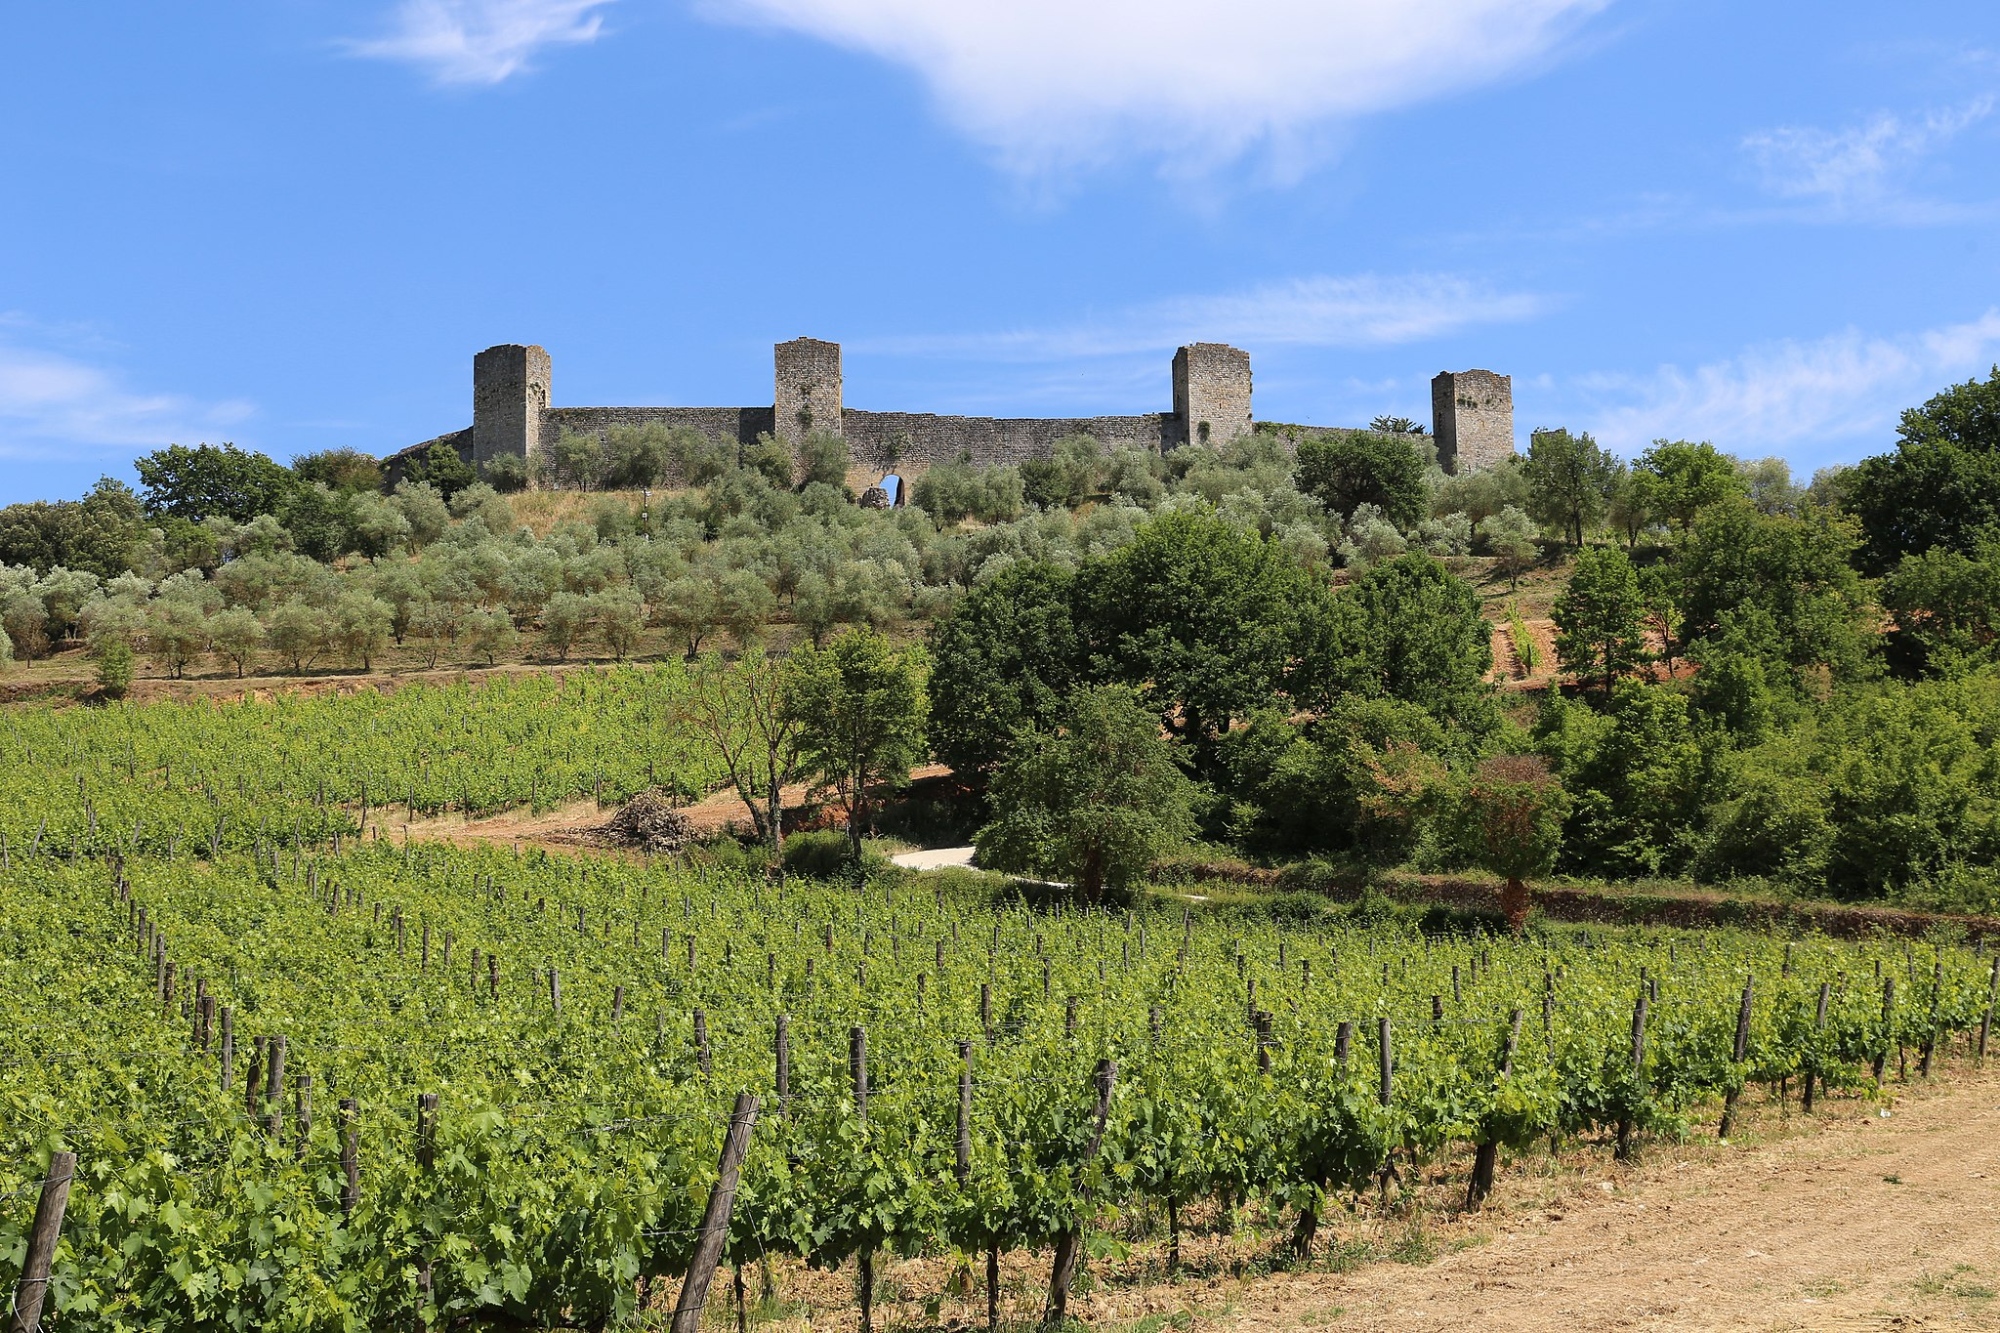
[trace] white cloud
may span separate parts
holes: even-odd
[[[1932,111],[1914,120],[1883,112],[1861,125],[1837,132],[1811,127],[1782,127],[1746,136],[1742,146],[1759,168],[1764,188],[1781,197],[1819,201],[1841,211],[1877,206],[1889,199],[1912,169],[1963,131],[1990,114],[1995,103],[1989,96],[1955,109]]]
[[[1885,448],[1901,409],[1917,404],[1953,380],[1983,373],[2000,354],[2000,307],[1969,322],[1898,337],[1869,337],[1853,330],[1810,342],[1785,341],[1687,371],[1666,365],[1649,378],[1599,376],[1583,383],[1585,397],[1603,405],[1585,416],[1600,441],[1622,452],[1635,453],[1657,438],[1708,440],[1733,453],[1754,456],[1804,444],[1803,456],[1818,456],[1811,446],[1870,437]]]
[[[923,78],[954,120],[1018,167],[1039,168],[1087,162],[1122,147],[1229,157],[1262,140],[1281,148],[1314,125],[1449,95],[1520,71],[1547,56],[1577,24],[1611,0],[986,0],[701,0],[710,14],[793,29],[908,66]]]
[[[349,49],[359,55],[405,61],[426,67],[441,84],[496,84],[528,68],[531,59],[539,50],[552,45],[587,43],[596,39],[602,29],[601,9],[611,0],[402,0],[395,14],[391,31],[384,37],[348,42]]]
[[[182,395],[134,391],[107,369],[49,351],[0,342],[0,456],[48,456],[74,452],[77,446],[111,449],[192,441],[244,421],[254,409],[238,400],[203,404]]]
[[[1368,347],[1406,343],[1449,334],[1471,325],[1526,320],[1544,311],[1552,303],[1535,294],[1498,291],[1462,277],[1443,274],[1398,275],[1318,276],[1267,284],[1235,293],[1174,298],[1133,307],[1105,318],[1058,326],[989,333],[859,340],[857,350],[924,356],[958,356],[1033,362],[1149,353],[1195,341],[1224,341],[1254,349],[1271,346]]]

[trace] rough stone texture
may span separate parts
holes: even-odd
[[[1440,465],[1448,472],[1474,471],[1501,463],[1515,454],[1511,378],[1482,369],[1459,372],[1441,372],[1432,381],[1434,433]]]
[[[843,413],[844,434],[855,463],[885,470],[920,471],[930,466],[969,458],[980,465],[1006,465],[1049,456],[1054,443],[1068,435],[1088,433],[1108,448],[1123,444],[1156,452],[1176,444],[1179,426],[1170,414],[1044,419],[1036,418],[1004,419],[848,409]]]
[[[473,463],[482,468],[499,454],[511,454],[532,460],[539,454],[542,441],[542,417],[550,402],[551,359],[541,346],[494,345],[476,355],[474,360]]]
[[[1197,343],[1181,347],[1174,357],[1172,371],[1174,413],[1183,431],[1181,442],[1222,444],[1253,429],[1251,365],[1248,352],[1224,344]]]
[[[1341,429],[1255,423],[1249,353],[1223,344],[1197,343],[1178,349],[1172,365],[1173,412],[1067,418],[998,418],[844,409],[839,344],[802,337],[775,347],[773,407],[549,407],[550,359],[541,347],[506,345],[490,348],[475,357],[474,427],[437,438],[453,443],[461,457],[482,467],[503,452],[530,459],[565,431],[603,436],[616,427],[655,425],[696,430],[714,439],[748,444],[767,432],[796,446],[810,429],[844,435],[854,464],[848,478],[858,492],[889,471],[911,476],[934,465],[967,459],[978,465],[1008,465],[1049,456],[1056,441],[1071,434],[1090,434],[1105,446],[1165,452],[1187,443],[1223,443],[1256,430],[1275,432],[1290,449],[1301,439]],[[1440,463],[1487,466],[1512,454],[1511,384],[1507,377],[1475,371],[1440,375],[1433,384]],[[425,441],[386,459],[393,475],[434,441]]]
[[[775,371],[774,410],[776,436],[795,447],[812,431],[843,434],[841,351],[839,344],[808,338],[800,338],[776,345],[774,352]]]

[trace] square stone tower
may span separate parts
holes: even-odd
[[[542,416],[550,401],[551,359],[540,345],[495,345],[474,356],[473,444],[474,466],[481,468],[504,453],[532,461],[540,454]]]
[[[1177,349],[1172,368],[1174,414],[1179,418],[1183,442],[1192,444],[1211,443],[1219,445],[1252,431],[1252,378],[1249,353],[1224,344],[1194,343]]]
[[[843,434],[841,347],[836,343],[803,337],[775,345],[775,430],[777,437],[796,447],[809,432],[818,431]]]
[[[1499,464],[1515,455],[1511,378],[1482,369],[1462,372],[1441,372],[1432,380],[1433,428],[1440,466],[1448,473],[1473,471]]]

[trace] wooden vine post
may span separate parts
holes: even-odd
[[[721,1154],[717,1180],[709,1198],[687,1274],[683,1282],[671,1323],[671,1333],[700,1333],[703,1311],[714,1273],[723,1256],[741,1167],[760,1106],[757,1097],[743,1092],[736,1099]]]
[[[1093,1131],[1080,1165],[1087,1181],[1079,1191],[1077,1215],[1057,1239],[1043,1326],[1053,1329],[1061,1327],[1067,1316],[1067,1300],[1082,1242],[1083,1228],[1088,1225],[1091,1200],[1087,1174],[1100,1152],[1117,1071],[1117,1063],[1107,1058],[1099,1061],[1095,1072],[1096,1096]]]
[[[43,1181],[16,1293],[10,1333],[38,1333],[53,1260],[75,1171],[76,1155],[72,1152],[52,1153],[48,1174]]]
[[[1753,1000],[1752,982],[1747,978],[1741,995],[1732,1051],[1732,1061],[1735,1066],[1742,1066],[1748,1055],[1748,1042]],[[1726,1140],[1731,1133],[1735,1107],[1741,1091],[1733,1086],[1725,1093],[1724,1109],[1719,1126],[1718,1137]]]

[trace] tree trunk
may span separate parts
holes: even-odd
[[[1524,932],[1530,905],[1529,892],[1524,882],[1519,877],[1508,877],[1501,895],[1501,909],[1510,929],[1518,935]]]
[[[1466,1201],[1466,1209],[1477,1209],[1491,1192],[1497,1163],[1497,1143],[1489,1141],[1478,1144]]]

